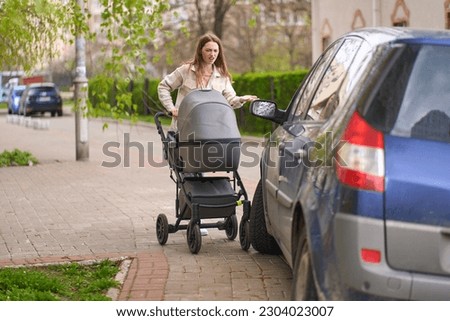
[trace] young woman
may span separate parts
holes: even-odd
[[[205,34],[199,38],[197,45],[195,54],[193,58],[162,79],[158,86],[158,91],[159,99],[165,108],[172,113],[173,117],[171,128],[173,130],[177,128],[176,123],[176,118],[178,114],[178,108],[183,98],[191,91],[195,89],[213,89],[221,92],[233,108],[239,108],[245,103],[257,99],[257,97],[252,95],[237,96],[232,84],[231,76],[228,70],[221,42],[219,38],[212,34]],[[175,90],[178,90],[177,97],[174,105],[170,93]]]

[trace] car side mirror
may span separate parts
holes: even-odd
[[[251,101],[250,107],[250,111],[252,115],[257,116],[264,119],[270,120],[276,123],[281,124],[285,121],[285,111],[278,109],[276,103],[272,101],[268,100],[258,100]]]

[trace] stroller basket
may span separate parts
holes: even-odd
[[[186,218],[191,218],[191,210],[189,206],[187,206],[187,201],[199,204],[199,215],[203,218],[221,218],[228,217],[235,214],[235,208],[238,197],[231,185],[228,177],[202,177],[198,178],[186,177],[184,185],[184,191],[182,188],[179,195],[181,215]]]

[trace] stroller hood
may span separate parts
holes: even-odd
[[[238,128],[234,111],[221,93],[215,90],[194,90],[185,96],[179,107],[178,120],[179,137],[180,141],[194,140],[214,140],[233,139],[240,138],[240,133]]]
[[[237,170],[239,164],[241,139],[234,111],[220,92],[213,90],[195,90],[186,95],[179,108],[178,117],[178,135],[179,157],[184,172],[191,172],[232,171]]]

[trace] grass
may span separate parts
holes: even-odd
[[[1,153],[0,154],[0,167],[19,166],[28,166],[33,165],[38,163],[38,161],[31,153],[26,151],[22,151],[18,149],[13,149],[15,150],[11,151],[6,150]]]
[[[0,301],[107,301],[112,299],[106,295],[108,288],[116,287],[120,284],[114,279],[119,270],[118,263],[106,260],[90,265],[84,265],[73,263],[36,267],[4,268],[0,269]]]

